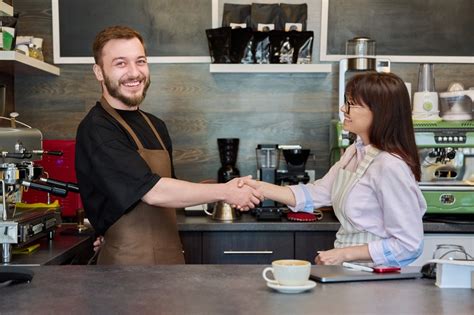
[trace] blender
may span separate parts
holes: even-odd
[[[434,69],[433,64],[420,64],[419,70],[418,83],[418,90],[414,93],[413,102],[413,120],[434,120],[438,121],[441,120],[439,116],[438,94],[435,90]]]

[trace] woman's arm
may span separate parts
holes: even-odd
[[[367,244],[364,245],[347,247],[345,248],[337,248],[325,251],[318,251],[318,254],[315,258],[315,263],[321,265],[341,265],[344,261],[367,260],[371,260],[371,258]]]

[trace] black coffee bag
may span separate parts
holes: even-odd
[[[271,32],[254,32],[253,39],[254,43],[253,44],[253,50],[254,62],[258,64],[269,64],[270,62],[270,54],[271,56],[270,47],[270,40],[269,36]]]
[[[271,51],[270,59],[270,63],[279,64],[289,64],[293,63],[293,59],[294,49],[292,41],[291,36],[293,32],[275,31],[271,31],[269,36],[270,42],[270,53]]]
[[[250,19],[251,5],[246,5],[234,4],[224,3],[223,13],[222,20],[222,27],[241,28],[245,28],[250,27]]]
[[[314,31],[306,31],[302,32],[292,31],[290,37],[292,41],[294,49],[293,59],[293,63],[300,64],[312,64],[312,51],[314,39]]]
[[[280,17],[282,26],[285,31],[306,31],[307,25],[307,3],[301,4],[290,4],[280,3]]]
[[[280,6],[277,4],[270,4],[252,3],[251,12],[251,25],[253,30],[258,31],[262,31],[281,30],[282,26],[280,20]]]
[[[231,30],[231,37],[230,58],[232,63],[255,63],[252,56],[253,36],[253,32],[251,28],[236,28]]]
[[[231,63],[230,55],[231,39],[231,27],[220,27],[222,28],[210,29],[206,29],[206,34],[208,41],[208,45],[212,64],[213,63]]]

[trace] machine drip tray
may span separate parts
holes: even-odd
[[[474,225],[474,214],[454,214],[456,215],[451,214],[447,215],[448,214],[426,214],[423,218],[424,223],[425,222],[435,222],[451,224],[467,224]]]

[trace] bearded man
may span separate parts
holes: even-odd
[[[176,208],[211,202],[224,201],[245,210],[255,207],[262,197],[258,191],[248,186],[238,187],[237,178],[225,184],[198,184],[175,179],[172,159],[172,145],[165,123],[160,119],[139,109],[151,82],[143,38],[139,33],[129,27],[113,26],[98,33],[93,44],[93,50],[95,62],[93,69],[96,79],[101,83],[102,99],[93,107],[79,125],[76,140],[76,174],[86,214],[99,237],[95,245],[101,244],[97,264],[144,265],[185,263],[176,222]]]

